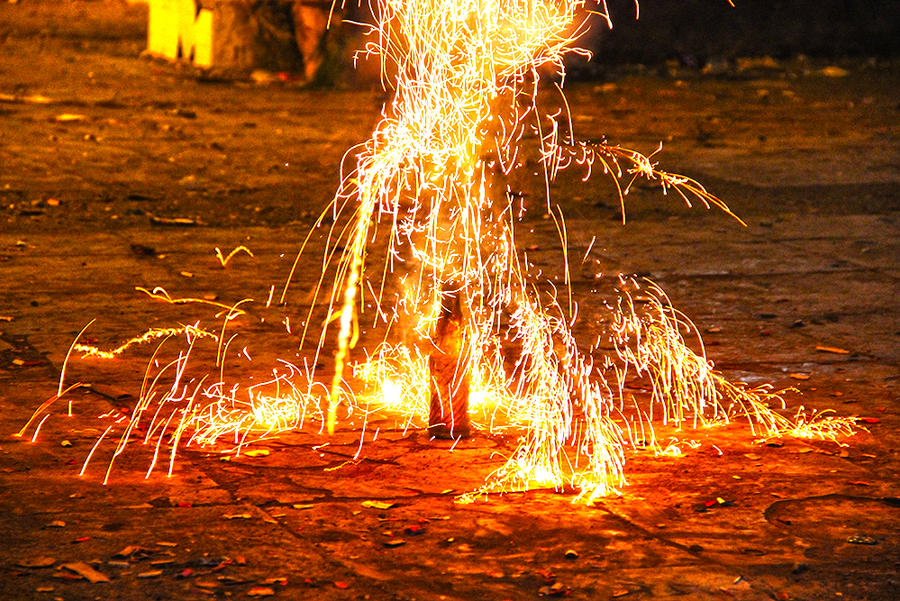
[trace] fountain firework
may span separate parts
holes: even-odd
[[[473,429],[516,433],[519,446],[489,478],[481,492],[519,490],[538,487],[571,488],[587,503],[624,485],[626,449],[645,444],[654,419],[680,428],[723,423],[739,417],[764,436],[781,434],[832,439],[852,431],[852,420],[799,413],[791,420],[774,409],[783,408],[782,395],[767,388],[753,389],[727,381],[700,352],[691,351],[683,336],[696,330],[654,284],[619,276],[617,298],[606,303],[602,330],[590,353],[579,347],[571,331],[577,317],[570,294],[565,218],[547,195],[540,207],[526,207],[511,183],[533,152],[546,188],[563,168],[583,169],[586,180],[596,170],[615,180],[621,204],[637,178],[652,181],[687,202],[731,211],[695,180],[660,170],[649,156],[611,144],[576,141],[562,90],[565,56],[588,53],[576,46],[591,12],[609,24],[606,7],[580,0],[380,0],[366,53],[379,59],[392,96],[369,142],[346,153],[346,173],[332,204],[315,226],[332,217],[324,268],[300,341],[315,339],[314,367],[336,333],[334,371],[327,388],[312,369],[284,362],[264,384],[227,386],[222,359],[229,349],[228,327],[252,301],[220,306],[220,326],[207,330],[196,324],[172,330],[152,330],[110,352],[75,344],[72,350],[111,359],[134,343],[174,335],[185,336],[188,350],[147,378],[137,405],[129,417],[117,416],[99,439],[119,437],[106,474],[131,439],[155,446],[150,473],[167,448],[170,474],[179,445],[229,443],[239,450],[249,442],[314,421],[332,434],[343,415],[389,410],[408,426],[427,416],[431,433],[458,439]],[[516,242],[525,211],[544,210],[556,227],[562,245],[563,291],[535,270]],[[352,356],[367,300],[375,307],[372,320],[383,331],[383,342],[355,364]],[[185,372],[193,347],[209,340],[216,343],[217,374],[188,381]],[[649,383],[650,397],[641,405],[625,390],[626,377],[642,377]],[[539,91],[547,80],[559,100],[550,112],[539,107]],[[145,291],[150,297],[173,304],[202,303],[201,299],[172,299],[163,290]],[[317,321],[315,307],[327,308],[323,328],[310,331]],[[281,305],[288,301],[290,276],[280,296]]]

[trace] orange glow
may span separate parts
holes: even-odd
[[[532,269],[516,243],[522,208],[515,205],[507,176],[523,168],[529,143],[534,145],[547,183],[563,168],[599,169],[616,182],[621,203],[636,178],[657,182],[663,193],[674,191],[689,205],[695,201],[731,214],[725,204],[692,179],[660,170],[650,156],[606,143],[587,144],[574,140],[568,109],[547,113],[539,108],[537,94],[548,72],[561,81],[567,53],[588,54],[576,46],[588,8],[606,17],[605,6],[578,0],[379,0],[377,22],[364,52],[383,60],[386,85],[394,94],[369,142],[347,153],[348,168],[328,214],[335,216],[324,261],[337,260],[337,275],[316,285],[316,302],[326,307],[328,318],[318,332],[317,358],[337,328],[334,373],[327,387],[311,368],[280,362],[263,383],[227,382],[223,360],[235,335],[225,336],[229,321],[257,301],[246,299],[234,305],[171,296],[160,288],[139,291],[169,304],[205,303],[219,310],[217,327],[184,326],[151,330],[109,351],[76,344],[83,358],[112,359],[137,344],[163,338],[150,362],[138,403],[127,419],[117,415],[102,437],[117,441],[105,475],[132,440],[154,447],[148,476],[159,463],[172,475],[179,445],[219,446],[235,452],[262,438],[309,425],[332,434],[346,415],[390,414],[405,428],[420,428],[429,411],[429,357],[441,292],[452,281],[465,305],[464,326],[468,349],[460,366],[472,382],[469,412],[473,427],[484,434],[503,432],[518,436],[518,447],[473,495],[545,487],[578,490],[577,499],[588,503],[625,485],[626,454],[650,441],[657,454],[678,457],[693,441],[656,442],[652,422],[692,429],[746,419],[753,433],[834,439],[853,432],[852,419],[800,412],[792,419],[781,415],[783,393],[733,384],[718,373],[702,351],[692,351],[682,333],[696,333],[692,323],[670,305],[663,291],[650,282],[621,279],[620,292],[594,348],[612,350],[585,352],[572,334],[577,315],[570,293],[565,221],[548,196],[544,206],[561,240],[564,291]],[[387,333],[364,357],[353,358],[366,302],[376,307],[372,320]],[[188,378],[186,374],[196,344],[215,344],[218,373]],[[167,339],[184,335],[186,349],[160,368],[154,362]],[[630,377],[648,382],[649,398],[637,397],[625,388]],[[385,240],[384,260],[371,260],[373,240]],[[225,257],[216,249],[222,266],[243,248],[239,246]]]

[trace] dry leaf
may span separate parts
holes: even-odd
[[[224,518],[229,520],[236,519],[251,519],[252,515],[249,513],[240,513],[238,514],[227,514],[223,515]]]
[[[88,582],[95,583],[110,582],[110,579],[104,574],[98,571],[86,563],[82,562],[74,562],[61,565],[60,567],[75,573],[90,581]]]
[[[816,351],[837,354],[850,354],[850,351],[842,348],[836,347],[817,345],[815,348]]]
[[[790,373],[789,376],[790,377],[794,379],[801,380],[807,380],[811,379],[809,374],[801,373]]]
[[[151,217],[151,225],[174,226],[195,226],[200,224],[196,220],[188,218],[175,218],[155,217]]]
[[[270,455],[270,449],[252,449],[244,452],[243,454],[248,457],[262,457]]]
[[[393,539],[383,542],[384,547],[393,548],[405,545],[406,541],[402,539]]]
[[[83,121],[86,119],[86,115],[81,114],[64,113],[56,116],[55,119],[58,122],[74,122]]]
[[[155,578],[162,575],[162,570],[153,570],[149,571],[143,572],[137,574],[137,577],[143,579]]]
[[[248,590],[246,594],[250,597],[261,597],[272,596],[276,593],[272,588],[268,587],[253,587]]]
[[[362,507],[384,510],[392,508],[396,506],[397,503],[374,500],[368,500],[362,502]]]

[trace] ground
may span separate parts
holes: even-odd
[[[898,65],[886,60],[743,62],[706,76],[691,70],[608,69],[607,80],[572,83],[567,92],[577,134],[651,152],[662,141],[661,164],[700,180],[749,224],[745,228],[719,211],[685,207],[678,198],[641,185],[628,197],[624,227],[612,184],[599,175],[584,186],[573,172],[551,190],[566,215],[570,255],[589,258],[574,271],[573,294],[580,307],[579,334],[590,335],[596,274],[638,273],[651,277],[699,327],[710,358],[730,379],[800,389],[788,402],[863,418],[858,433],[837,443],[784,439],[761,441],[742,425],[666,434],[701,444],[678,458],[630,453],[622,492],[584,507],[570,491],[534,490],[460,504],[457,495],[476,488],[513,448],[508,438],[480,433],[455,447],[428,439],[425,431],[384,426],[377,441],[367,439],[358,462],[359,430],[346,423],[332,439],[319,434],[317,424],[252,447],[267,453],[223,459],[214,449],[184,448],[170,478],[160,466],[145,480],[153,448],[128,449],[102,485],[110,453],[77,475],[105,423],[96,416],[134,404],[148,355],[138,351],[111,362],[76,358],[68,364],[65,382],[90,384],[68,394],[74,416],[66,417],[66,397],[53,407],[35,442],[14,436],[41,404],[56,393],[66,353],[79,329],[96,318],[86,336],[107,347],[145,329],[196,317],[191,308],[151,302],[134,288],[161,286],[175,295],[231,302],[280,290],[300,242],[336,187],[344,151],[368,137],[385,96],[372,86],[309,91],[290,84],[203,80],[187,69],[142,58],[143,9],[122,5],[112,17],[76,2],[48,11],[43,3],[0,4],[0,535],[0,599],[180,599],[262,596],[291,599],[527,599],[553,594],[578,599],[894,599],[900,562],[900,327]],[[320,272],[314,261],[302,264],[286,308],[250,312],[243,340],[259,365],[296,349],[296,338],[283,335],[283,311],[302,320],[304,302]],[[524,197],[532,212],[525,223],[532,255],[551,275],[562,269],[558,239],[536,196]],[[213,255],[244,244],[255,253],[236,255],[226,268]]]

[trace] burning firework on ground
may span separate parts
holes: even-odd
[[[392,414],[403,427],[426,427],[434,437],[459,440],[476,431],[517,435],[518,446],[486,481],[482,493],[550,487],[572,489],[586,502],[624,486],[626,450],[651,444],[661,453],[678,453],[678,447],[655,442],[653,423],[689,429],[743,419],[758,436],[787,435],[833,439],[852,432],[852,420],[800,412],[785,418],[781,393],[731,383],[711,367],[698,338],[693,351],[685,338],[697,331],[654,283],[621,276],[610,278],[616,292],[596,300],[572,299],[565,218],[549,196],[549,183],[565,168],[581,170],[586,180],[596,171],[616,181],[621,205],[635,179],[649,180],[686,201],[731,212],[695,180],[659,170],[650,156],[607,143],[577,141],[562,91],[565,55],[586,52],[576,47],[590,11],[607,20],[605,7],[580,0],[380,0],[366,53],[382,61],[385,81],[392,95],[370,140],[347,154],[346,173],[331,206],[322,214],[313,232],[330,220],[322,272],[300,330],[300,348],[313,349],[306,362],[280,362],[263,382],[235,381],[224,369],[243,316],[261,303],[247,298],[230,305],[200,298],[173,298],[163,289],[140,290],[155,300],[175,305],[200,305],[218,312],[214,321],[149,331],[110,351],[75,342],[70,352],[88,361],[112,360],[135,344],[174,338],[188,342],[175,358],[164,362],[161,342],[150,361],[135,409],[103,416],[110,422],[84,462],[83,472],[101,445],[113,445],[105,479],[129,444],[142,443],[153,449],[147,475],[160,466],[172,474],[180,447],[215,444],[238,452],[249,443],[291,429],[311,426],[331,435],[343,420],[362,421],[359,454],[370,414]],[[543,210],[559,233],[563,271],[560,283],[542,275],[518,244],[524,213]],[[579,319],[576,301],[602,303],[604,311],[595,340],[577,342],[572,329]],[[536,168],[548,191],[540,207],[526,206],[514,184],[520,171]],[[49,406],[66,393],[64,369],[58,394],[43,405],[22,431],[36,437]],[[362,324],[370,324],[381,340],[365,352],[356,349]],[[290,305],[292,272],[279,297],[272,288],[264,307]],[[214,348],[215,365],[199,371],[194,358],[204,344]],[[626,383],[636,377],[646,382],[648,393],[638,401]],[[320,364],[334,350],[333,371],[323,378]],[[553,103],[540,102],[543,87],[556,96]],[[216,249],[223,267],[244,246],[226,256]],[[310,259],[301,250],[294,268]]]

